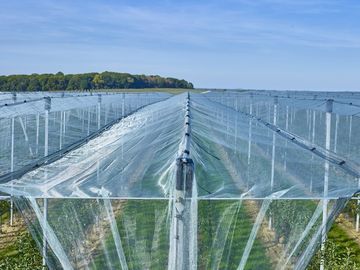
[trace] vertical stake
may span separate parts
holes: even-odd
[[[13,172],[14,170],[14,145],[15,141],[14,138],[14,134],[15,130],[14,129],[15,123],[15,119],[13,116],[11,119],[11,158],[10,171]],[[13,197],[11,193],[10,204],[10,226],[13,226],[14,216],[13,209],[14,211]],[[17,96],[15,92],[11,94],[13,95],[12,99],[14,104],[16,102]]]
[[[40,115],[41,114],[37,113],[36,118],[36,155],[37,157],[39,150],[38,152],[39,148],[39,129],[40,119]]]
[[[330,165],[329,167],[329,162],[326,158],[324,169],[325,167],[324,177],[324,181],[323,204],[323,213],[322,224],[321,251],[321,255],[320,270],[324,270],[324,255],[327,228],[328,204],[328,198],[327,200],[328,192],[328,187],[329,173]],[[325,146],[326,150],[330,150],[331,128],[331,121],[333,106],[333,101],[332,99],[328,99],[326,103],[326,133]]]
[[[123,118],[125,115],[125,93],[122,93],[122,112],[121,117]]]
[[[360,214],[359,216],[360,200],[359,198],[357,201],[357,207],[356,222],[356,232],[359,232]],[[360,190],[360,177],[358,180],[358,187]]]
[[[44,152],[44,156],[48,156],[48,147],[49,119],[49,112],[51,108],[51,98],[49,97],[45,97],[45,139]],[[47,246],[46,235],[47,214],[47,200],[45,197],[43,201],[44,205],[43,214],[44,219],[43,222],[43,269],[47,268],[46,267]],[[45,173],[45,177],[47,177],[46,172]]]
[[[336,154],[337,150],[337,147],[338,133],[339,117],[339,114],[336,114],[335,130],[334,143],[334,151]]]
[[[272,139],[272,154],[271,173],[271,180],[270,185],[271,193],[273,190],[274,182],[275,164],[275,154],[276,146],[275,148],[276,142],[276,136],[275,132],[273,132]],[[277,121],[277,110],[278,100],[277,96],[274,97],[273,116],[273,123],[276,127]],[[272,214],[270,211],[269,224],[269,229],[273,228],[272,227]]]
[[[101,107],[102,97],[100,93],[98,96],[97,112],[97,124],[98,130],[100,129],[101,125]]]
[[[249,121],[249,125],[248,142],[248,149],[247,166],[247,189],[249,188],[250,176],[250,164],[251,156],[252,132],[252,121],[253,105],[253,99],[251,94],[250,99],[250,105],[249,112],[250,116]]]

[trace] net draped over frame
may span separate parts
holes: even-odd
[[[53,96],[47,121],[44,112],[44,98],[34,93],[32,102],[11,105],[10,96],[0,97],[1,126],[0,173],[0,192],[11,195],[22,214],[50,269],[286,269],[305,269],[328,229],[349,198],[359,190],[359,136],[360,97],[353,93],[346,94],[298,92],[227,91],[223,92],[210,91],[199,93],[173,95],[156,93],[67,96]],[[190,139],[189,154],[194,166],[190,192],[184,203],[184,213],[179,217],[176,198],[177,160],[183,153],[187,135]],[[44,128],[48,120],[48,158],[44,157]],[[185,235],[178,236],[176,225],[181,217]],[[180,253],[175,247],[180,238],[184,238]],[[330,99],[333,111],[327,108]],[[11,134],[12,129],[15,137],[12,144]],[[184,257],[179,263],[179,253]],[[184,120],[187,114],[191,122]],[[9,153],[14,153],[10,162]]]

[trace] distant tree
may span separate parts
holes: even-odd
[[[173,78],[164,78],[157,75],[152,75],[148,76],[144,75],[134,75],[127,73],[106,72],[98,73],[70,74],[65,75],[61,72],[57,72],[56,74],[42,74],[20,75],[0,76],[0,91],[40,91],[63,90],[82,90],[106,88],[108,89],[123,88],[166,88],[193,88],[192,84],[184,80],[180,80]]]
[[[104,84],[104,80],[102,78],[101,74],[95,74],[94,78],[93,78],[92,82],[95,88],[95,89],[99,89],[103,88]]]
[[[30,78],[30,79],[28,87],[28,91],[41,91],[42,89],[41,85],[39,81],[36,77],[34,77]]]

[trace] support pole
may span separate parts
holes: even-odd
[[[252,136],[252,118],[249,118],[249,125],[248,142],[248,148],[247,165],[247,189],[249,188],[250,178],[250,168],[251,154]],[[253,109],[253,99],[251,94],[250,99],[250,103],[249,114],[252,115]]]
[[[321,255],[320,270],[324,270],[324,259],[325,245],[327,230],[328,205],[328,198],[327,200],[328,192],[328,187],[329,173],[330,165],[329,167],[329,162],[326,158],[324,167],[325,169],[324,176],[324,180],[323,203],[323,213],[322,224],[321,247]],[[326,101],[326,131],[325,146],[326,150],[330,150],[331,134],[331,121],[333,105],[333,101],[334,100],[330,99]]]
[[[348,154],[349,158],[351,156],[350,151],[351,153],[351,148],[352,132],[352,125],[353,117],[354,116],[350,115],[349,122],[349,129],[348,144]]]
[[[286,139],[285,143],[284,158],[284,171],[286,171],[287,167],[287,152],[288,142]],[[289,107],[287,104],[286,109],[286,117],[285,126],[285,130],[288,131],[289,119]]]
[[[311,141],[314,145],[315,144],[316,124],[316,112],[317,111],[313,110],[312,125],[312,137]],[[313,170],[312,170],[314,158],[314,154],[312,152],[311,157],[311,170],[310,183],[310,187],[309,189],[312,194],[313,184]]]
[[[97,124],[98,130],[100,129],[101,125],[101,107],[102,97],[100,93],[98,96],[97,112]]]
[[[270,189],[272,193],[273,191],[274,182],[275,164],[275,154],[276,146],[275,148],[276,142],[276,136],[275,132],[273,132],[272,137],[272,155],[271,172],[271,176]],[[273,109],[274,107],[273,114],[273,124],[276,125],[277,123],[277,113],[278,99],[275,95],[274,100],[274,104]],[[269,229],[273,228],[272,227],[272,214],[270,211],[269,224]]]
[[[49,112],[51,108],[51,98],[49,97],[45,97],[45,130],[44,139],[45,137],[44,144],[44,156],[48,156],[49,130]],[[47,238],[46,232],[47,218],[47,200],[45,197],[43,200],[43,219],[44,217],[43,224],[43,261],[42,263],[43,269],[46,269],[47,246],[47,242],[46,238]],[[45,173],[45,177],[47,177],[46,172]]]
[[[39,129],[40,119],[40,115],[41,114],[37,113],[36,118],[36,156],[38,156],[39,148]]]
[[[335,130],[334,143],[334,152],[337,153],[337,149],[338,133],[339,118],[339,114],[336,114]]]
[[[59,139],[59,147],[60,151],[62,149],[63,133],[63,113],[64,112],[60,111],[60,124]]]
[[[90,111],[90,107],[88,107],[88,115],[87,119],[88,117],[87,126],[87,135],[91,134],[90,133],[90,122],[91,118]]]
[[[355,229],[356,227],[356,232],[359,232],[360,214],[359,216],[360,202],[360,201],[358,198],[357,203],[357,209],[356,220],[356,224]],[[360,177],[358,180],[358,187],[360,190]]]
[[[47,242],[46,237],[47,237],[46,233],[47,227],[47,219],[48,207],[48,203],[47,198],[44,198],[43,201],[43,248],[42,253],[43,257],[42,262],[42,269],[45,270],[46,268],[47,250]]]
[[[235,131],[235,136],[234,140],[235,144],[234,150],[234,154],[236,157],[237,149],[237,145],[238,129],[238,115],[236,112],[235,119],[235,127],[234,125]],[[237,113],[238,110],[238,100],[236,97],[235,102],[235,109]]]
[[[125,93],[122,93],[122,112],[121,117],[123,118],[125,115]]]
[[[11,152],[10,171],[13,172],[14,170],[14,152],[15,142],[14,138],[15,126],[15,119],[13,116],[11,119]],[[10,226],[13,226],[14,218],[14,209],[13,194],[11,194],[10,203]],[[12,92],[12,97],[13,103],[15,103],[17,98],[17,96],[15,92],[13,94]]]

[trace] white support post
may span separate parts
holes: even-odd
[[[110,109],[109,109],[107,105],[105,108],[105,117],[104,122],[105,120],[105,126],[108,122],[108,114]],[[110,105],[111,107],[111,104]]]
[[[325,243],[327,235],[327,229],[328,205],[328,189],[329,171],[330,167],[329,162],[326,158],[324,169],[325,167],[324,176],[324,180],[323,203],[323,212],[322,225],[321,246],[321,250],[322,254],[321,255],[320,270],[324,270],[324,261]],[[326,150],[330,150],[331,136],[331,121],[333,104],[333,100],[329,99],[326,103],[326,133],[325,146]]]
[[[250,176],[250,166],[251,154],[252,136],[252,118],[250,117],[249,120],[249,125],[248,142],[248,148],[247,165],[247,189],[249,188]],[[253,112],[253,100],[251,95],[250,100],[250,104],[249,113],[250,115],[251,116]]]
[[[51,108],[51,98],[46,96],[45,101],[45,130],[44,139],[45,137],[44,144],[44,156],[47,156],[48,154],[49,132],[49,112]],[[43,269],[46,269],[47,246],[47,242],[46,238],[47,238],[46,232],[47,216],[47,200],[48,199],[44,198],[43,203],[44,203],[43,208],[43,219],[44,217],[43,224],[43,261],[42,263]],[[47,177],[46,172],[45,173],[45,177]]]
[[[11,158],[10,171],[13,172],[14,170],[14,142],[15,144],[14,137],[14,129],[15,121],[14,116],[11,120]],[[10,226],[13,226],[13,198],[11,193],[10,204]]]
[[[11,152],[10,167],[10,171],[13,172],[14,170],[14,142],[15,144],[14,135],[14,130],[15,120],[14,116],[11,120]]]
[[[359,232],[359,230],[360,217],[359,213],[360,201],[358,198],[357,203],[357,207],[356,222],[356,232]],[[360,190],[360,177],[358,180],[358,187]]]
[[[59,139],[59,147],[60,151],[62,149],[63,133],[63,113],[64,112],[60,111],[60,124]]]
[[[338,133],[339,117],[339,114],[336,114],[335,130],[334,143],[334,151],[336,154],[337,150],[337,147]]]
[[[353,117],[354,116],[350,115],[349,122],[349,130],[348,145],[348,156],[350,156],[351,148],[352,131],[352,125]]]
[[[314,145],[315,144],[316,124],[316,112],[314,109],[313,113],[312,122],[312,136],[311,141]],[[310,185],[309,191],[312,193],[313,185],[313,173],[311,170]],[[314,159],[314,155],[312,152],[311,159],[311,164],[313,164]]]
[[[13,116],[11,119],[11,156],[10,167],[10,171],[13,172],[14,170],[14,156],[15,138],[15,133],[14,135],[15,129],[15,119]],[[10,226],[13,226],[14,216],[13,209],[14,211],[14,206],[12,194],[11,193],[10,204]],[[13,95],[12,100],[13,98],[13,103],[15,103],[17,98],[17,96],[15,92],[11,95]]]
[[[67,120],[68,116],[66,115],[68,115],[67,111],[64,111],[63,114],[63,142],[65,141],[66,127]]]
[[[82,126],[81,131],[84,132],[85,118],[85,109],[82,109]]]
[[[100,129],[101,125],[101,107],[102,97],[100,93],[98,96],[97,112],[97,126],[98,130]]]
[[[38,155],[39,149],[39,129],[40,119],[40,115],[41,114],[37,113],[36,118],[36,156]]]
[[[284,171],[288,170],[287,169],[287,154],[288,140],[286,140],[285,143],[284,160]],[[289,107],[287,104],[286,109],[286,118],[285,127],[286,131],[288,131],[289,123]]]
[[[235,139],[235,145],[234,150],[236,156],[237,150],[237,145],[238,129],[238,114],[237,112],[236,114],[235,117],[235,136],[234,141]],[[235,111],[238,112],[238,99],[236,97],[235,102]]]
[[[44,143],[44,156],[47,156],[48,154],[48,142],[49,136],[48,138],[49,128],[49,113],[51,106],[51,101],[50,97],[46,97],[45,100],[45,126]]]
[[[88,107],[88,115],[87,119],[88,117],[87,126],[87,135],[91,134],[90,133],[90,122],[91,118],[90,111],[90,107]]]
[[[47,239],[46,241],[47,236],[46,232],[47,228],[47,219],[48,207],[48,203],[47,198],[44,198],[43,201],[43,248],[42,253],[43,257],[42,262],[42,269],[45,270],[46,268],[47,250]]]
[[[123,118],[125,115],[125,93],[122,93],[122,112],[121,117]]]
[[[274,182],[275,164],[275,160],[276,140],[276,136],[275,132],[273,132],[272,139],[272,155],[271,172],[271,176],[270,189],[272,193],[273,191]],[[277,112],[278,98],[276,97],[274,97],[273,116],[273,123],[276,127],[277,123]],[[270,211],[269,224],[269,229],[273,228],[272,227],[272,214]]]

